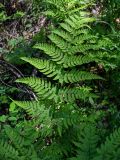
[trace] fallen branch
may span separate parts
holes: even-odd
[[[2,65],[2,67],[6,69],[6,70],[11,72],[16,78],[17,80],[17,78],[21,78],[25,77],[19,69],[18,69],[13,65],[3,60],[0,60],[0,65]],[[17,89],[18,88],[24,92],[30,94],[28,95],[32,95],[33,98],[37,100],[37,98],[35,94],[33,93],[35,92],[33,92],[29,89],[25,87],[22,86],[24,85],[19,85],[21,84],[17,85]],[[13,87],[5,83],[2,79],[1,77],[0,79],[1,83],[2,83],[7,86],[11,87]]]

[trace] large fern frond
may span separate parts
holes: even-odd
[[[36,77],[23,78],[16,81],[22,83],[29,85],[32,88],[39,98],[46,99],[50,99],[56,101],[54,102],[58,102],[58,100],[67,100],[72,102],[74,98],[79,99],[80,97],[83,99],[89,96],[85,96],[86,93],[83,86],[83,90],[82,91],[82,86],[79,86],[80,89],[77,88],[75,84],[80,84],[78,83],[82,81],[82,83],[87,80],[91,80],[96,79],[102,80],[103,79],[99,76],[94,74],[88,71],[83,70],[83,65],[91,62],[98,61],[98,59],[95,55],[94,51],[99,51],[100,53],[100,47],[102,46],[97,44],[98,38],[90,33],[88,29],[86,29],[86,25],[89,23],[94,21],[94,18],[88,18],[90,17],[83,18],[78,15],[80,14],[73,14],[62,23],[61,22],[60,27],[57,29],[53,30],[51,34],[48,36],[50,41],[49,43],[43,43],[37,44],[33,47],[40,50],[42,50],[47,56],[47,57],[43,59],[43,58],[38,59],[36,58],[28,58],[24,57],[21,59],[29,63],[38,69],[46,78],[48,80],[45,80],[45,78],[34,78]],[[64,85],[72,85],[72,89],[64,89]],[[54,82],[54,85],[52,85],[51,80],[55,81]],[[84,95],[84,98],[82,96],[79,95]],[[90,51],[93,50],[93,53]],[[87,95],[91,96],[90,94]]]

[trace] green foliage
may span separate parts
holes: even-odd
[[[99,136],[97,135],[96,128],[92,125],[88,126],[85,126],[85,127],[78,137],[80,137],[79,138],[78,142],[74,142],[77,147],[77,150],[78,156],[73,158],[70,158],[70,160],[103,160],[115,160],[119,159],[120,153],[119,146],[120,144],[118,140],[119,140],[120,134],[120,129],[119,129],[115,131],[108,137],[106,139],[104,143],[100,145],[99,142]]]
[[[119,46],[119,41],[112,37],[108,36],[96,34],[91,28],[96,24],[96,19],[88,16],[89,14],[83,11],[92,4],[88,1],[66,0],[62,1],[56,0],[50,0],[44,1],[34,0],[34,5],[40,4],[36,7],[48,10],[43,13],[56,22],[61,22],[59,25],[55,22],[56,28],[52,29],[51,33],[46,39],[44,32],[33,39],[33,44],[29,46],[25,44],[22,38],[8,41],[12,51],[12,55],[6,56],[5,59],[12,63],[17,64],[29,63],[39,71],[34,76],[24,77],[15,81],[24,84],[30,87],[35,92],[34,99],[30,96],[29,100],[23,101],[12,100],[12,103],[6,94],[6,90],[4,87],[0,87],[0,153],[0,159],[11,160],[17,159],[20,160],[118,160],[120,156],[120,142],[119,115],[118,109],[109,101],[108,90],[112,95],[113,91],[106,87],[112,84],[107,84],[112,70],[112,74],[115,84],[119,84],[119,78],[116,79],[113,72],[118,75],[119,58],[118,54]],[[14,18],[18,18],[25,15],[21,12],[17,12]],[[41,53],[37,57],[31,58],[33,52]],[[25,65],[26,76],[30,71],[28,66],[27,70]],[[18,91],[15,90],[15,94],[10,88],[10,92],[14,93],[13,100]],[[38,42],[31,50],[31,47],[36,41]],[[96,98],[100,95],[100,98],[97,102]],[[107,79],[105,82],[101,75]],[[20,61],[18,61],[19,57],[22,57]],[[3,112],[3,107],[7,109]]]
[[[99,138],[97,135],[95,126],[91,125],[89,127],[87,124],[79,134],[78,137],[78,142],[74,142],[75,146],[77,146],[78,150],[77,149],[78,159],[87,160],[91,160],[95,157],[96,153],[96,150]]]
[[[45,1],[43,0],[43,5],[45,5],[45,10],[47,11],[42,12],[46,15],[52,19],[52,20],[57,21],[61,21],[63,20],[74,13],[80,12],[82,17],[83,16],[86,14],[86,12],[85,14],[84,9],[88,8],[87,7],[92,5],[93,4],[92,1],[86,0],[88,1],[82,0],[81,1],[75,0],[60,0],[62,1],[58,0],[45,0]]]
[[[4,139],[1,139],[0,144],[1,149],[0,152],[0,156],[6,160],[9,159],[13,159],[28,160],[26,159],[37,160],[41,159],[48,160],[52,159],[59,160],[63,159],[76,160],[103,160],[101,159],[108,160],[117,160],[119,157],[120,152],[119,149],[119,145],[120,129],[115,130],[112,134],[110,134],[103,143],[100,143],[99,129],[96,128],[95,124],[88,123],[86,124],[84,123],[80,126],[76,128],[75,126],[65,133],[61,134],[62,138],[57,135],[56,140],[49,137],[48,136],[48,141],[43,139],[40,134],[40,130],[42,129],[35,127],[31,122],[30,124],[27,122],[15,128],[14,129],[7,125],[4,128]],[[68,153],[72,151],[76,156],[72,157],[71,153]],[[74,131],[75,132],[71,135],[73,136],[69,135]],[[63,138],[71,138],[66,140]],[[67,149],[71,147],[72,150]],[[67,137],[66,137],[66,133],[67,133]],[[64,141],[61,140],[64,139]]]
[[[9,49],[5,54],[3,51],[3,56],[5,60],[12,64],[14,64],[19,65],[24,64],[22,60],[21,61],[20,57],[25,56],[31,57],[32,53],[33,53],[33,49],[31,49],[31,44],[28,44],[24,38],[25,37],[17,37],[19,38],[11,39],[12,40],[8,41],[8,45]]]
[[[120,133],[120,129],[116,130],[113,134],[111,134],[109,138],[108,137],[103,145],[101,145],[100,149],[98,149],[96,158],[94,159],[96,160],[100,160],[104,159],[109,160],[116,160],[118,159],[120,155],[120,151],[119,146],[120,146],[119,141]]]
[[[74,155],[76,156],[72,159],[92,160],[99,156],[99,151],[95,150],[98,148],[99,140],[99,136],[95,124],[96,118],[93,118],[93,114],[89,114],[89,110],[82,108],[82,100],[88,100],[97,96],[91,93],[91,87],[88,87],[87,82],[95,79],[102,80],[101,76],[91,73],[87,68],[87,72],[84,68],[85,64],[89,64],[92,62],[100,62],[99,57],[105,52],[104,48],[111,44],[110,40],[102,38],[100,39],[96,34],[95,36],[90,32],[88,23],[95,21],[93,18],[82,18],[76,14],[66,19],[64,23],[61,23],[59,28],[52,31],[52,33],[48,36],[49,40],[49,43],[43,43],[37,44],[33,47],[43,51],[43,58],[31,58],[23,57],[22,60],[28,62],[38,69],[41,73],[41,77],[30,77],[19,79],[15,82],[23,83],[31,87],[36,94],[36,100],[32,101],[13,101],[16,105],[24,109],[28,115],[28,118],[34,129],[36,129],[35,134],[38,133],[40,137],[33,137],[34,141],[33,149],[35,144],[35,151],[32,150],[35,154],[37,159],[39,157],[46,160],[53,159],[57,160],[62,159],[70,158]],[[44,140],[48,139],[46,143],[40,142],[39,143],[40,139]],[[78,99],[81,103],[79,106],[77,103]],[[94,122],[94,125],[88,122]],[[41,149],[37,146],[41,145]],[[104,151],[101,151],[101,155]],[[110,141],[112,142],[113,137]],[[68,139],[66,142],[66,137]],[[29,149],[29,144],[27,148]]]
[[[20,160],[25,160],[30,159],[34,160],[35,159],[37,160],[38,158],[37,159],[37,154],[35,150],[34,151],[34,146],[30,143],[32,143],[28,138],[28,140],[23,137],[25,136],[23,136],[17,131],[9,126],[5,126],[5,132],[8,137],[5,141],[3,140],[1,140],[0,145],[1,150],[0,152],[1,158],[3,158],[7,160],[8,159],[16,159],[16,158]]]
[[[120,4],[118,0],[113,0],[115,1],[111,0],[103,0],[102,4],[103,6],[102,11],[102,15],[104,19],[104,20],[108,22],[114,26],[118,26],[120,24],[115,23],[118,22],[115,20],[119,19],[120,9]]]
[[[4,11],[4,6],[1,2],[0,4],[0,24],[7,20],[8,19],[9,19],[6,14],[5,9]]]
[[[0,4],[0,24],[8,20],[13,19],[11,20],[16,19],[22,18],[25,14],[23,13],[25,12],[19,11],[18,11],[12,15],[10,16],[8,16],[6,10],[5,6],[1,3]],[[10,2],[5,2],[8,3]]]
[[[77,99],[85,99],[91,97],[95,97],[95,95],[90,93],[91,89],[87,87],[83,81],[88,81],[96,79],[102,79],[101,77],[90,72],[84,70],[83,65],[91,62],[98,61],[98,55],[105,51],[101,48],[106,45],[104,41],[99,40],[98,37],[88,33],[88,29],[84,29],[88,27],[88,23],[95,20],[92,18],[82,18],[76,14],[71,16],[63,23],[61,23],[59,29],[53,31],[48,37],[51,43],[44,43],[36,44],[33,48],[39,49],[43,51],[46,58],[36,59],[38,58],[25,58],[27,57],[21,58],[25,61],[28,62],[38,69],[46,78],[42,77],[40,78],[30,77],[17,80],[17,82],[23,83],[28,85],[34,90],[37,95],[38,99],[51,99],[58,103],[60,101],[65,102],[75,101]],[[80,85],[80,80],[84,85]],[[53,80],[54,84],[50,81]]]

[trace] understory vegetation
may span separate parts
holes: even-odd
[[[120,4],[119,0],[45,0],[3,0],[0,3],[0,160],[91,160],[120,160],[120,103],[119,99],[120,95],[120,14]]]

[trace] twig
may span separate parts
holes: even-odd
[[[20,72],[22,71],[20,71],[13,65],[8,63],[8,62],[1,60],[0,59],[0,64],[4,67],[11,72],[18,78],[24,77],[24,75]],[[37,98],[35,94],[30,90],[26,88],[24,88],[24,92],[29,94],[30,95],[34,96],[32,97],[36,99],[34,100],[37,100]],[[8,86],[5,82],[4,83],[2,79],[1,78],[1,82]],[[22,86],[23,85],[19,85],[21,90],[23,91]],[[10,85],[10,87],[11,87],[11,86]]]
[[[14,65],[10,64],[3,60],[0,60],[0,64],[8,70],[12,72],[13,74],[14,72],[14,74],[17,78],[24,77],[24,76]]]

